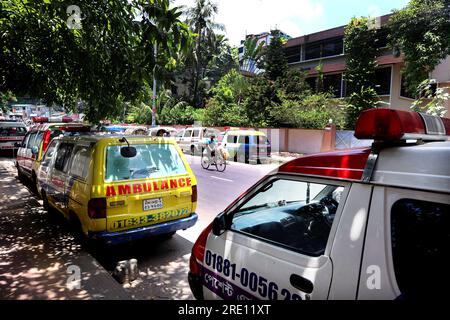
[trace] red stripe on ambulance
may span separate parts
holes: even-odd
[[[118,196],[127,195],[147,193],[154,191],[166,190],[175,189],[179,187],[189,187],[193,184],[191,178],[181,178],[177,179],[172,179],[149,182],[145,183],[131,184],[125,184],[114,186],[106,186],[106,197]]]

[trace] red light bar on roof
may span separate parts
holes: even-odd
[[[91,130],[92,129],[88,126],[85,126],[81,125],[82,126],[66,126],[60,127],[60,130],[67,132],[90,132]]]
[[[32,121],[35,123],[45,123],[49,121],[48,117],[32,117]]]
[[[362,112],[356,124],[355,137],[359,139],[368,139],[389,141],[414,139],[429,140],[447,140],[446,136],[450,135],[450,119],[431,116],[419,113],[389,109],[373,109]]]

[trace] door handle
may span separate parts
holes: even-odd
[[[312,293],[314,287],[312,282],[309,280],[303,277],[296,274],[292,274],[290,277],[290,282],[292,286],[299,290],[308,294]]]

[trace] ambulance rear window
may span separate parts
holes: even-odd
[[[187,174],[187,170],[175,146],[170,144],[145,144],[141,145],[131,145],[137,149],[137,155],[132,158],[126,158],[121,156],[120,151],[121,146],[111,146],[107,147],[106,167],[106,181],[110,181],[133,180],[149,178],[158,178],[176,175]]]

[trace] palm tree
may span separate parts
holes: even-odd
[[[262,70],[258,68],[258,66],[262,60],[264,53],[265,41],[258,42],[258,38],[254,37],[246,39],[244,46],[244,57],[243,55],[241,70],[248,72],[251,74],[259,74]]]
[[[193,100],[193,106],[197,105],[199,81],[203,73],[202,70],[208,62],[204,60],[202,49],[206,46],[208,48],[214,47],[216,43],[216,36],[215,31],[222,31],[225,29],[223,25],[213,21],[214,17],[218,12],[218,5],[209,0],[196,0],[194,7],[188,8],[186,13],[187,17],[187,23],[196,34],[197,38],[196,39],[194,51],[194,63],[195,65],[193,79],[194,79]]]

